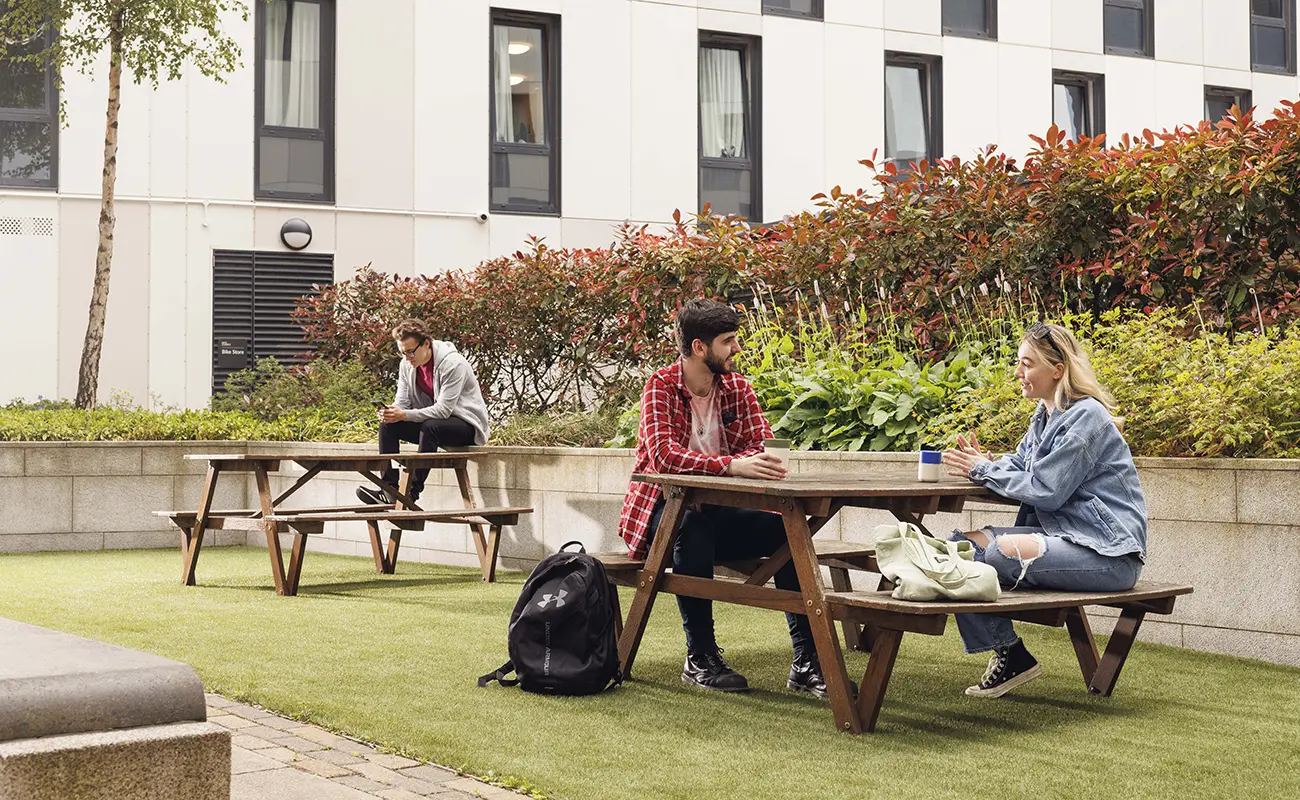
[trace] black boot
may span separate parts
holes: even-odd
[[[991,655],[985,675],[979,684],[966,689],[965,694],[975,697],[990,698],[1000,697],[1012,690],[1038,677],[1042,672],[1041,666],[1025,647],[1020,639],[1014,645],[1004,648],[996,648]]]
[[[729,667],[723,659],[721,648],[697,653],[688,652],[683,669],[682,678],[684,683],[715,691],[728,692],[747,692],[749,687],[746,678]]]
[[[797,691],[806,691],[816,697],[824,699],[828,697],[828,689],[818,660],[815,656],[809,657],[796,655],[790,669],[787,688]],[[850,679],[849,684],[851,694],[855,699],[858,694],[858,685]]]

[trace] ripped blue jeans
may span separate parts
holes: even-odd
[[[1136,552],[1120,556],[1104,556],[1088,548],[1058,537],[1046,535],[1041,527],[987,527],[982,530],[991,540],[986,548],[974,542],[975,559],[995,567],[1004,590],[1020,587],[1061,591],[1127,591],[1137,582],[1143,563]],[[1019,640],[1010,619],[992,614],[955,614],[965,653],[972,654],[1013,645]],[[1029,558],[1004,554],[997,543],[998,538],[1009,534],[1031,534],[1039,540],[1039,555]],[[951,540],[960,541],[967,538],[961,531],[954,531]]]

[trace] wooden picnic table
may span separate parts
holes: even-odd
[[[197,511],[159,511],[154,514],[168,517],[182,532],[183,585],[196,585],[196,568],[206,531],[218,529],[265,531],[276,592],[281,595],[297,595],[307,535],[322,533],[326,522],[366,521],[377,571],[390,575],[394,571],[403,530],[421,530],[427,522],[455,522],[470,526],[485,582],[493,582],[502,526],[516,524],[519,516],[533,511],[525,507],[478,508],[475,504],[467,466],[474,453],[452,452],[347,455],[295,454],[185,454],[184,459],[208,462]],[[281,504],[321,473],[355,472],[396,499],[394,504],[287,508]],[[463,503],[460,509],[424,510],[409,496],[411,473],[414,468],[449,469],[455,472]],[[254,474],[260,504],[254,509],[216,510],[211,508],[219,476],[229,472]],[[293,462],[306,471],[287,489],[273,498],[268,474],[278,471],[283,462]],[[393,461],[403,467],[398,487],[386,483],[381,476]],[[290,533],[294,537],[288,567],[284,563],[279,534]],[[386,551],[380,534],[380,522],[392,524]]]
[[[1145,613],[1168,614],[1173,608],[1174,595],[1192,592],[1192,587],[1141,583],[1130,592],[1069,594],[1041,592],[1010,592],[993,604],[926,604],[893,600],[889,591],[852,592],[838,586],[830,593],[824,586],[812,536],[846,506],[884,509],[899,519],[922,526],[924,515],[961,510],[967,501],[1010,502],[969,481],[946,477],[937,483],[920,483],[913,472],[897,472],[868,475],[793,475],[779,481],[693,475],[632,475],[632,480],[661,485],[666,504],[644,565],[631,579],[636,590],[618,644],[624,679],[629,677],[656,596],[663,592],[807,615],[827,686],[836,728],[856,733],[874,730],[903,632],[943,633],[948,613],[991,613],[1042,624],[1068,627],[1085,683],[1092,692],[1109,695]],[[784,519],[787,542],[746,580],[665,574],[672,565],[672,545],[686,510],[703,504],[773,511]],[[871,655],[858,697],[854,702],[839,638],[833,626],[836,620],[866,624]],[[1112,605],[1124,611],[1103,659],[1099,656],[1082,605]],[[792,557],[800,580],[800,593],[763,585]]]

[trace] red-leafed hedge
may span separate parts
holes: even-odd
[[[756,291],[834,318],[845,310],[885,308],[881,324],[909,332],[922,350],[942,350],[960,323],[997,306],[1036,307],[1047,313],[1196,305],[1208,325],[1225,329],[1289,323],[1300,309],[1300,119],[1289,101],[1270,119],[1256,123],[1251,114],[1105,145],[1103,137],[1070,142],[1053,126],[1022,164],[997,152],[920,164],[905,173],[864,161],[871,174],[871,189],[845,193],[838,187],[814,198],[817,207],[759,231],[732,219],[697,225],[681,219],[665,233],[625,227],[609,249],[560,250],[533,239],[526,250],[458,272],[411,279],[391,278],[366,269],[298,309],[308,339],[324,357],[359,359],[382,376],[391,376],[397,360],[386,329],[402,315],[425,316],[440,336],[458,343],[476,364],[499,409],[521,411],[590,404],[671,355],[672,310],[690,296],[734,297]]]

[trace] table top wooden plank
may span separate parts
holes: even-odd
[[[1039,590],[1007,591],[996,602],[963,602],[943,600],[926,602],[898,600],[892,599],[890,591],[829,592],[825,596],[828,603],[906,614],[993,613],[1012,611],[1023,611],[1084,605],[1104,605],[1126,602],[1136,602],[1193,593],[1193,586],[1140,581],[1132,590],[1125,592],[1059,592]]]
[[[638,473],[632,476],[633,481],[673,486],[779,497],[823,497],[846,498],[873,497],[930,497],[960,496],[974,499],[995,497],[989,490],[964,479],[944,476],[939,482],[925,483],[917,480],[915,470],[902,469],[857,473],[795,473],[780,481],[704,475]]]
[[[246,453],[224,454],[203,454],[199,453],[183,454],[184,460],[233,463],[252,463],[274,461],[323,462],[394,460],[405,463],[433,464],[444,461],[456,461],[483,457],[488,454],[465,451],[440,451],[431,453],[405,452],[389,454],[371,453],[337,453],[333,454],[313,453],[258,454]]]

